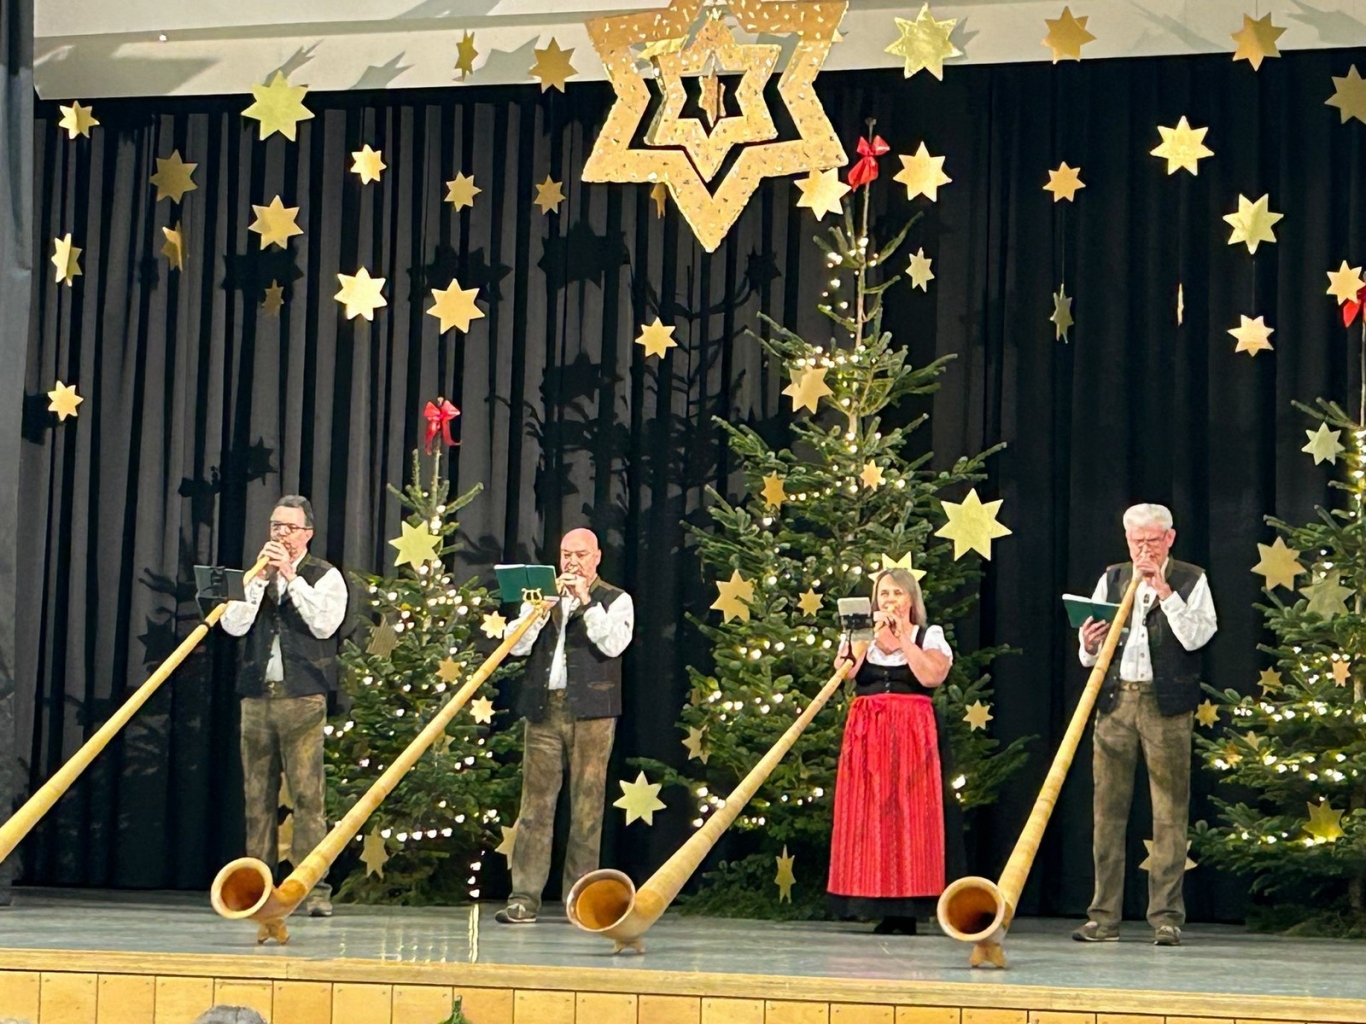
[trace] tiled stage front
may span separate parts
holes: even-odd
[[[254,1007],[272,1024],[435,1024],[446,1019],[456,994],[473,1024],[1218,1024],[1225,1021],[1366,1022],[1366,944],[1256,936],[1234,927],[1194,926],[1177,950],[1151,947],[1146,926],[1133,924],[1120,944],[1082,945],[1068,940],[1074,921],[1018,921],[1007,941],[1008,971],[969,970],[966,946],[939,935],[877,937],[866,926],[733,921],[668,915],[649,933],[644,956],[610,956],[610,944],[581,933],[553,913],[533,927],[497,926],[488,909],[340,907],[332,920],[294,920],[290,945],[258,947],[253,926],[221,920],[201,897],[21,892],[13,907],[0,912],[0,1017],[40,1024],[186,1024],[215,1003]]]

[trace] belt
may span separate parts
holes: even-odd
[[[1121,680],[1118,687],[1121,691],[1143,692],[1152,690],[1153,685],[1152,680],[1137,681]]]

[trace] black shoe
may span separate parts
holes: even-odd
[[[536,912],[529,910],[523,903],[510,903],[505,909],[498,911],[495,915],[495,919],[498,923],[509,924],[536,924],[537,916]]]
[[[917,935],[917,920],[913,917],[907,917],[889,916],[882,919],[875,927],[873,933],[879,935],[901,934],[912,936]]]

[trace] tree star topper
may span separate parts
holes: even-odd
[[[963,54],[949,39],[958,19],[938,21],[931,15],[928,3],[924,3],[915,20],[897,18],[893,19],[901,36],[884,51],[904,59],[904,77],[909,78],[921,70],[927,70],[938,80],[943,80],[943,61]]]
[[[1245,243],[1250,254],[1255,254],[1259,243],[1263,241],[1272,243],[1277,242],[1272,228],[1285,215],[1269,211],[1269,195],[1265,194],[1253,203],[1240,193],[1238,200],[1238,212],[1222,216],[1224,220],[1230,224],[1232,228],[1229,244]]]
[[[1189,125],[1187,117],[1183,115],[1175,128],[1156,126],[1163,141],[1151,151],[1151,155],[1167,159],[1167,172],[1170,176],[1183,167],[1193,175],[1198,175],[1198,160],[1215,155],[1203,142],[1209,127],[1193,128]]]
[[[1231,35],[1238,45],[1233,58],[1235,62],[1241,59],[1247,59],[1255,71],[1259,69],[1263,60],[1269,57],[1281,57],[1276,41],[1287,29],[1275,26],[1271,22],[1272,14],[1268,14],[1258,19],[1254,19],[1248,15],[1243,14],[1243,28]]]
[[[84,401],[83,397],[77,395],[75,386],[66,384],[57,379],[54,389],[46,393],[50,400],[48,410],[57,414],[60,421],[64,421],[69,416],[77,416],[77,406]]]
[[[941,502],[949,521],[934,534],[954,541],[954,556],[955,562],[970,550],[975,550],[987,559],[991,559],[991,540],[1012,534],[1010,530],[995,519],[1004,499],[982,503],[974,487],[961,503]]]
[[[365,144],[361,151],[353,151],[351,154],[353,158],[352,172],[358,175],[362,184],[380,181],[382,172],[388,166],[383,162],[382,153],[371,148],[369,144]]]
[[[751,619],[748,603],[754,600],[754,583],[742,577],[738,569],[734,569],[730,581],[716,581],[719,594],[718,598],[709,608],[723,611],[723,621],[728,622],[735,617],[747,622]]]
[[[440,333],[444,334],[453,327],[463,332],[468,332],[471,321],[486,316],[475,304],[479,289],[462,289],[458,280],[453,279],[445,290],[432,289],[431,293],[436,304],[426,310],[427,315],[438,318],[440,325]]]
[[[613,806],[625,810],[627,826],[639,818],[652,827],[653,821],[653,813],[658,810],[662,810],[667,807],[658,797],[662,784],[648,782],[645,772],[641,771],[634,782],[618,781],[624,795],[614,802]]]
[[[276,132],[283,134],[289,141],[296,141],[298,121],[314,118],[314,114],[302,105],[302,100],[308,90],[308,86],[290,86],[283,71],[277,70],[268,85],[252,84],[251,91],[255,101],[243,111],[243,116],[259,120],[259,138],[263,141]]]
[[[1264,315],[1253,318],[1240,314],[1240,326],[1227,330],[1237,341],[1235,352],[1247,352],[1250,357],[1255,357],[1259,351],[1274,349],[1268,338],[1275,330],[1264,323]]]
[[[945,156],[933,157],[929,153],[923,140],[913,156],[899,155],[903,168],[894,176],[894,180],[905,185],[907,189],[907,200],[913,199],[918,195],[924,195],[932,202],[936,202],[938,187],[953,181],[943,171]]]
[[[1338,108],[1342,124],[1351,118],[1366,122],[1366,79],[1362,78],[1353,63],[1345,77],[1331,76],[1336,90],[1325,104]]]
[[[810,208],[819,222],[826,213],[839,214],[843,213],[842,198],[851,190],[850,186],[839,180],[838,171],[834,169],[827,170],[812,170],[805,179],[797,179],[795,183],[802,194],[797,201],[796,206]]]
[[[1044,19],[1049,31],[1040,44],[1051,49],[1053,64],[1063,59],[1081,60],[1081,47],[1096,39],[1087,29],[1088,16],[1075,17],[1066,5],[1057,19]]]
[[[300,207],[284,207],[281,197],[277,195],[268,206],[251,205],[257,219],[247,227],[249,231],[261,234],[260,249],[264,249],[273,244],[281,248],[287,248],[289,238],[303,233],[303,229],[295,222]]]
[[[1267,591],[1279,586],[1294,591],[1296,577],[1306,571],[1298,561],[1301,551],[1287,547],[1282,538],[1278,536],[1271,545],[1256,544],[1260,558],[1251,571],[1264,576],[1265,581],[1264,585]]]
[[[389,544],[397,549],[395,560],[395,567],[409,564],[416,568],[437,558],[441,543],[440,536],[431,532],[425,522],[415,526],[405,521],[401,525],[401,537],[389,540]]]
[[[570,62],[574,49],[563,50],[553,36],[545,48],[534,48],[536,62],[528,74],[540,80],[542,93],[553,87],[564,93],[567,78],[576,75],[577,71]]]
[[[1079,177],[1080,169],[1071,167],[1064,161],[1060,165],[1058,170],[1048,170],[1049,180],[1042,190],[1051,192],[1055,203],[1064,199],[1074,203],[1076,192],[1080,189],[1086,187]]]
[[[672,336],[676,326],[664,326],[660,318],[656,317],[652,325],[641,325],[640,334],[635,338],[634,343],[644,348],[646,357],[654,356],[662,358],[671,347],[678,347]]]
[[[90,127],[98,126],[100,122],[93,117],[92,107],[84,107],[77,101],[73,101],[72,106],[59,106],[62,116],[58,123],[59,127],[67,131],[69,139],[74,139],[79,136],[90,137]]]
[[[817,411],[819,398],[834,394],[825,382],[826,368],[811,367],[805,370],[792,370],[792,383],[782,393],[793,398],[793,412],[804,407],[813,413]]]
[[[199,187],[191,180],[198,163],[187,163],[182,160],[179,150],[175,149],[169,158],[156,158],[157,171],[148,179],[156,189],[156,202],[168,197],[175,203],[181,202],[184,194]]]
[[[777,867],[777,871],[774,881],[779,890],[779,902],[785,901],[791,903],[791,890],[796,881],[793,869],[796,855],[789,855],[787,847],[785,844],[781,855],[775,858]]]
[[[909,551],[898,560],[884,552],[881,556],[881,562],[880,571],[884,572],[896,568],[903,569],[910,573],[917,582],[921,581],[927,574],[927,570],[913,568],[913,553]]]
[[[369,321],[373,321],[375,309],[387,305],[387,301],[381,293],[386,278],[372,278],[365,267],[360,267],[354,275],[337,274],[338,279],[341,284],[341,288],[334,298],[345,306],[347,320],[360,316]]]

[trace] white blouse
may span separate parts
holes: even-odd
[[[908,663],[903,649],[886,652],[875,643],[870,643],[865,659],[872,664],[882,666],[900,666]],[[951,664],[954,656],[941,627],[934,625],[927,628],[921,645],[923,649],[936,651],[947,657]],[[917,623],[913,628],[912,640],[918,633],[920,627]]]

